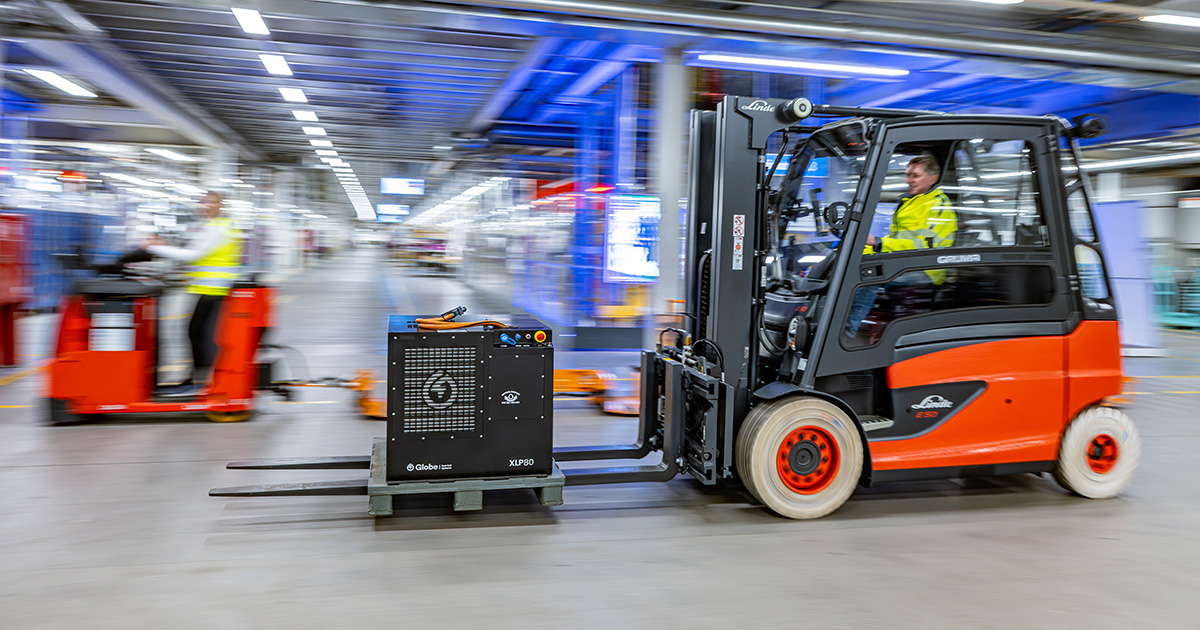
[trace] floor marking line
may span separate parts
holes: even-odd
[[[0,378],[0,386],[6,385],[21,379],[45,368],[50,364],[48,362],[40,365],[29,368],[3,378]]]

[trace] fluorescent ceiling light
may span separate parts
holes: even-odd
[[[92,98],[98,97],[96,94],[51,71],[26,68],[25,72],[71,95]]]
[[[335,167],[349,167],[349,164],[340,158],[328,158],[328,163]]]
[[[268,72],[273,75],[292,76],[293,73],[285,58],[281,55],[265,54],[259,54],[260,59]]]
[[[305,126],[302,129],[306,135],[324,136],[328,134],[323,127],[313,127]]]
[[[292,113],[296,120],[306,122],[317,122],[318,120],[316,113],[312,111],[300,110],[293,110]]]
[[[337,151],[330,149],[318,149],[314,152],[319,156],[336,156],[338,155]]]
[[[311,145],[315,147],[326,148],[330,148],[333,146],[332,141],[328,140],[320,139],[311,139],[309,141]]]
[[[219,180],[222,183],[233,184],[242,183],[241,179],[233,178],[223,178]]]
[[[721,63],[730,63],[774,68],[797,69],[877,76],[903,76],[908,75],[909,71],[900,69],[805,61],[717,54],[701,54],[696,57],[698,61]]]
[[[230,185],[233,187],[238,188],[254,188],[255,186],[251,184],[239,183],[235,183]]]
[[[104,172],[99,174],[104,177],[118,180],[142,187],[160,187],[162,184],[120,173]]]
[[[302,89],[296,88],[288,88],[280,87],[278,89],[285,101],[306,103],[308,100]]]
[[[242,28],[246,33],[267,35],[271,33],[266,26],[258,10],[238,8],[232,8],[231,10]]]
[[[261,191],[253,191],[252,193],[253,195],[268,196],[273,196],[273,192]]]
[[[1149,22],[1182,26],[1195,27],[1200,27],[1200,18],[1166,14],[1160,14],[1141,17],[1141,20]]]
[[[1129,158],[1114,160],[1085,163],[1081,165],[1085,171],[1092,172],[1103,170],[1112,170],[1129,167],[1168,164],[1190,162],[1200,162],[1200,151],[1192,151],[1183,153],[1135,158]]]
[[[187,162],[192,162],[196,161],[196,158],[167,149],[157,148],[146,148],[145,151],[176,161]]]
[[[333,157],[320,157],[319,159],[323,162],[327,163],[327,164],[331,163],[335,161],[340,161],[341,158]]]

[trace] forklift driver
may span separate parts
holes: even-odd
[[[941,170],[936,158],[929,154],[923,154],[912,159],[907,165],[905,173],[908,194],[901,201],[893,216],[888,235],[881,238],[869,234],[864,255],[952,246],[957,228],[957,217],[946,194],[936,185],[940,178]],[[890,291],[912,286],[932,284],[938,286],[945,282],[945,271],[931,270],[920,273],[907,273],[886,284],[860,288],[856,291],[845,328],[846,336],[855,337],[863,321],[875,301],[880,288]]]
[[[230,292],[236,278],[241,257],[241,244],[230,219],[221,215],[221,194],[209,192],[202,198],[196,214],[206,222],[185,247],[174,247],[166,245],[155,236],[146,250],[151,254],[181,261],[190,264],[189,279],[186,291],[196,296],[196,303],[188,327],[193,363],[192,375],[176,386],[159,391],[160,394],[183,396],[195,394],[208,377],[216,356],[215,329],[223,300]]]

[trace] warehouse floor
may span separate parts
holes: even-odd
[[[245,423],[126,418],[72,427],[44,427],[39,400],[53,315],[22,319],[23,365],[0,372],[0,628],[751,628],[771,626],[839,628],[1193,628],[1200,617],[1200,461],[1195,451],[1200,445],[1200,333],[1166,331],[1170,357],[1129,359],[1126,371],[1140,379],[1131,412],[1145,439],[1143,467],[1130,489],[1116,500],[1091,501],[1067,495],[1050,480],[1028,475],[990,480],[907,483],[859,491],[839,512],[820,521],[796,522],[773,516],[736,491],[709,489],[682,478],[669,483],[567,489],[562,507],[542,508],[528,491],[489,494],[482,512],[454,513],[446,496],[399,501],[395,518],[368,518],[365,497],[221,499],[205,495],[211,487],[355,477],[356,471],[229,471],[222,466],[230,460],[297,456],[366,455],[385,425],[355,416],[347,390],[305,389],[293,403],[263,396],[260,415]],[[412,274],[382,262],[381,252],[355,250],[286,280],[279,289],[277,341],[300,349],[313,376],[335,376],[384,365],[386,316],[390,312],[436,312],[464,303],[474,312],[496,311],[455,280]],[[635,420],[599,414],[582,401],[557,403],[556,444],[620,442],[631,435]],[[625,369],[637,360],[634,353],[559,352],[557,366]]]

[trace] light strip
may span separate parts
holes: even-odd
[[[92,98],[97,98],[96,94],[51,71],[26,68],[25,72],[71,95]]]
[[[1166,14],[1160,14],[1141,17],[1140,20],[1148,22],[1158,23],[1181,26],[1195,27],[1200,28],[1200,18]]]
[[[238,8],[230,8],[245,33],[267,35],[271,33],[268,29],[260,14],[257,10]]]
[[[313,127],[305,126],[301,128],[306,135],[322,136],[326,136],[327,134],[326,130],[322,127]]]
[[[1200,151],[1189,152],[1166,155],[1132,158],[1086,163],[1082,164],[1083,171],[1094,172],[1102,170],[1113,170],[1128,167],[1154,165],[1160,165],[1187,162],[1200,162]]]
[[[312,111],[298,110],[293,110],[292,113],[296,120],[304,122],[317,122],[318,120],[316,113]]]
[[[337,151],[330,149],[318,149],[314,152],[319,156],[324,156],[335,157],[338,155]]]
[[[332,148],[333,144],[332,141],[324,139],[310,139],[309,141],[312,146],[322,148]]]
[[[288,88],[280,87],[278,90],[285,101],[307,103],[308,100],[302,89],[296,88]]]
[[[698,55],[696,59],[700,61],[719,63],[730,63],[775,68],[810,70],[879,76],[903,76],[908,75],[909,71],[901,69],[826,63],[791,60],[706,53]]]
[[[174,161],[189,162],[195,162],[196,158],[167,149],[157,148],[146,148],[145,151]]]
[[[270,74],[284,76],[292,76],[293,73],[289,65],[284,57],[280,55],[266,54],[259,54],[259,57],[266,69]]]

